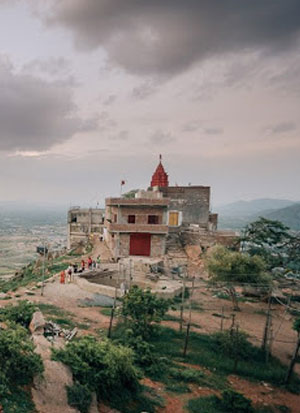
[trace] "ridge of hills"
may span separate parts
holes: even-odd
[[[225,205],[221,205],[217,210],[219,214],[219,227],[223,229],[240,229],[250,222],[255,220],[261,216],[268,219],[275,220],[279,220],[289,227],[294,230],[300,230],[300,202],[298,202],[282,199],[257,199],[250,201],[239,201]]]

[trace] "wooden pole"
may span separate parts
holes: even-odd
[[[183,324],[183,311],[184,307],[185,291],[186,276],[186,272],[184,269],[183,280],[183,286],[182,297],[180,311],[180,329],[179,327],[180,332],[182,332]]]
[[[119,273],[121,268],[121,264],[119,264],[119,270],[117,274],[117,278],[115,288],[115,292],[113,306],[111,310],[110,321],[109,326],[108,333],[107,337],[109,338],[111,337],[111,333],[112,329],[114,315],[116,306],[117,296],[118,289],[119,283],[120,274]]]
[[[186,333],[185,340],[183,355],[185,357],[187,352],[189,337],[190,333],[191,319],[192,301],[192,297],[194,292],[194,279],[193,277],[192,284],[192,289],[189,302],[189,316],[188,320]]]
[[[300,346],[300,335],[298,332],[298,336],[294,353],[289,366],[285,379],[285,384],[288,384],[292,375],[294,367],[295,364],[297,359]]]
[[[271,295],[272,297],[271,290],[269,294],[268,304],[268,308],[266,318],[265,328],[264,331],[262,345],[261,347],[263,351],[266,351],[267,346],[268,342],[269,332],[270,323],[271,305]]]
[[[221,321],[220,330],[223,331],[224,317],[224,305],[222,308]]]

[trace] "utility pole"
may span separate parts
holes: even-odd
[[[187,352],[189,337],[190,333],[191,319],[192,301],[192,299],[194,291],[194,283],[195,279],[193,276],[192,285],[192,289],[189,302],[189,316],[187,326],[185,341],[183,355],[185,357]]]
[[[132,261],[130,257],[129,262],[129,290],[131,289],[132,275]]]
[[[225,318],[224,315],[224,305],[222,308],[221,321],[220,330],[223,331],[223,327],[224,319]]]
[[[272,291],[270,291],[269,294],[268,304],[268,308],[267,312],[266,319],[265,327],[263,336],[262,347],[261,345],[262,350],[266,352],[266,360],[268,359],[267,350],[268,341],[269,337],[270,320],[271,316],[271,305],[272,295]]]
[[[183,284],[182,297],[180,311],[180,332],[182,332],[183,324],[183,311],[184,307],[185,291],[186,275],[186,271],[184,268],[183,279]]]
[[[46,242],[44,239],[43,248],[43,260],[42,275],[42,279],[41,296],[45,295],[44,294],[45,277],[45,266],[46,250]]]
[[[117,274],[117,278],[115,288],[115,292],[113,305],[111,310],[110,321],[109,326],[108,333],[107,337],[109,338],[111,337],[111,333],[112,329],[114,315],[116,306],[118,289],[119,287],[119,282],[121,265],[119,262],[119,269]]]
[[[298,335],[296,345],[293,356],[290,363],[285,379],[285,384],[288,384],[290,380],[294,367],[295,364],[297,359],[300,346],[300,335],[298,332]]]

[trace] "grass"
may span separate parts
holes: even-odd
[[[22,270],[23,274],[22,278],[18,277],[19,278],[12,278],[7,281],[0,281],[0,290],[5,293],[9,291],[15,291],[21,287],[25,287],[30,284],[36,282],[41,282],[43,277],[42,264],[37,270],[34,266],[35,263],[33,262]],[[44,280],[49,278],[53,275],[63,270],[64,270],[68,267],[68,263],[61,262],[63,256],[53,260],[52,264],[47,263],[46,268]]]
[[[112,309],[110,308],[104,307],[106,308],[102,308],[100,311],[100,312],[102,315],[110,317],[111,315],[111,313]]]
[[[263,352],[257,347],[250,345],[250,354],[247,359],[244,359],[239,362],[236,373],[233,370],[233,360],[221,353],[216,342],[212,336],[191,332],[187,356],[183,358],[182,354],[184,339],[184,334],[169,328],[163,327],[159,327],[159,334],[152,338],[151,342],[155,347],[157,353],[157,357],[162,357],[167,360],[181,361],[205,367],[210,370],[214,374],[208,378],[213,381],[209,387],[220,388],[224,382],[224,376],[233,373],[251,380],[258,381],[265,381],[277,385],[282,385],[287,369],[278,359],[272,357],[267,365],[265,362]],[[299,392],[300,379],[294,376],[289,387],[291,391]]]
[[[196,399],[189,400],[188,404],[187,405],[188,411],[191,413],[198,413],[202,412],[209,413],[224,413],[224,411],[219,409],[218,406],[218,398],[215,396],[209,396],[207,397],[200,397]]]
[[[63,328],[68,329],[72,329],[77,325],[76,323],[72,318],[73,314],[58,307],[50,304],[43,303],[39,303],[35,305],[44,315],[47,320],[50,320],[61,326]]]
[[[61,326],[63,328],[69,329],[73,329],[76,325],[72,319],[68,318],[55,318],[53,321],[57,324]]]
[[[61,308],[51,304],[43,303],[37,303],[36,305],[44,315],[49,315],[58,317],[62,317],[67,315],[71,316],[71,313],[70,313],[66,311]]]
[[[225,410],[221,407],[220,402],[218,397],[214,395],[211,396],[201,397],[194,399],[189,400],[186,407],[189,413],[228,413],[233,411],[227,409]],[[275,406],[274,408],[270,406],[264,406],[253,409],[253,413],[289,413],[290,409],[285,406]],[[235,409],[234,412],[238,413]]]
[[[1,397],[0,403],[2,406],[5,413],[20,413],[18,412],[27,413],[35,413],[36,410],[31,398],[30,393],[23,390],[17,387],[12,393],[5,397]]]

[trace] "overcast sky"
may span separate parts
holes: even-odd
[[[108,195],[118,195],[121,179],[127,180],[125,190],[148,186],[161,152],[172,185],[208,185],[212,187],[212,205],[243,199],[274,197],[300,201],[300,0],[27,0],[0,0],[0,201],[48,202],[94,206]]]

